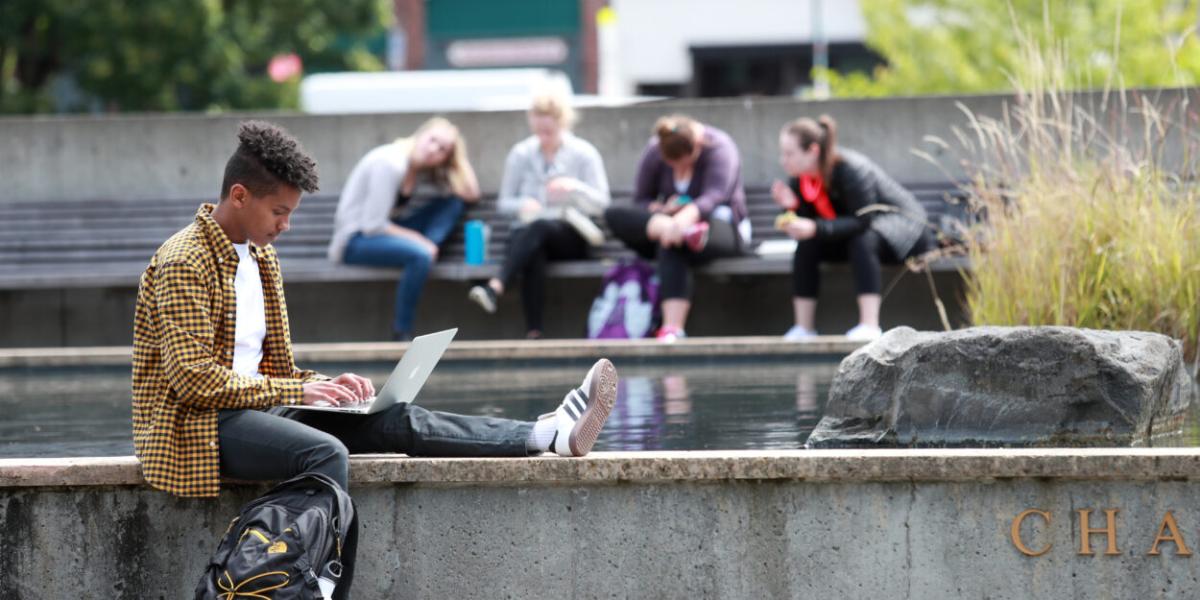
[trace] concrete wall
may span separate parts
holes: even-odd
[[[288,114],[219,115],[0,118],[0,201],[14,200],[211,198],[217,196],[225,162],[235,147],[237,122],[249,117],[273,120],[292,130],[318,161],[325,192],[339,191],[353,165],[368,149],[413,131],[428,115],[414,114],[319,116]],[[631,190],[635,166],[656,118],[672,111],[683,111],[728,131],[737,141],[744,158],[744,179],[751,184],[766,184],[778,176],[776,134],[783,123],[800,116],[830,113],[842,123],[842,143],[865,150],[903,182],[944,181],[945,175],[939,169],[909,152],[929,135],[950,139],[950,125],[967,123],[957,106],[958,102],[983,114],[999,115],[1003,96],[963,97],[804,102],[787,99],[683,101],[619,108],[587,109],[576,131],[601,149],[613,189]],[[460,126],[468,140],[471,156],[485,190],[497,190],[505,157],[512,144],[529,134],[522,112],[491,112],[448,115]]]
[[[651,453],[598,455],[584,459],[435,460],[378,458],[355,461],[352,488],[364,527],[355,598],[872,598],[1194,598],[1200,558],[1182,555],[1171,541],[1159,544],[1160,556],[1147,555],[1169,510],[1189,551],[1198,546],[1200,451],[1123,450]],[[82,460],[65,470],[46,461],[0,462],[0,589],[12,600],[88,597],[171,598],[187,597],[217,540],[238,508],[264,488],[233,486],[219,501],[177,500],[137,484],[132,459]],[[1104,509],[1115,509],[1116,555],[1104,555],[1106,535],[1091,533],[1092,555],[1080,555],[1079,509],[1090,509],[1090,528],[1104,528]],[[1022,543],[1043,556],[1022,555],[1010,538],[1013,518],[1032,507],[1049,513],[1050,523],[1032,517],[1019,529]]]
[[[327,116],[261,113],[257,114],[0,118],[0,201],[120,198],[148,199],[216,197],[226,160],[235,147],[237,122],[247,118],[267,118],[292,130],[319,162],[324,192],[340,191],[351,168],[366,150],[413,131],[429,115],[399,114]],[[796,117],[829,113],[840,122],[840,143],[863,150],[903,183],[939,182],[961,174],[957,161],[963,156],[952,129],[968,126],[965,109],[979,115],[1002,117],[1007,95],[903,98],[868,100],[803,101],[787,99],[682,100],[619,108],[587,109],[576,131],[601,149],[613,189],[631,190],[634,170],[655,118],[670,112],[682,111],[728,131],[740,145],[745,182],[763,186],[780,176],[777,160],[777,134],[782,124]],[[529,134],[521,112],[487,112],[448,115],[463,129],[484,190],[497,190],[505,157],[512,144]],[[1113,98],[1105,105],[1100,94],[1081,94],[1079,104],[1103,108],[1101,122],[1129,137],[1140,138],[1142,128],[1130,106]],[[1177,109],[1186,96],[1192,106],[1200,102],[1200,89],[1130,92],[1130,97],[1147,93],[1161,109]],[[912,154],[912,148],[922,148],[944,162],[940,167]],[[1176,140],[1163,148],[1167,158],[1184,156]],[[928,141],[933,138],[947,141],[949,148]]]
[[[114,198],[213,198],[217,195],[223,166],[234,146],[237,122],[250,115],[144,116],[0,118],[0,202]],[[776,134],[781,124],[797,116],[830,113],[841,122],[841,143],[864,150],[903,183],[937,182],[960,176],[962,153],[953,130],[967,127],[966,110],[999,118],[1008,96],[973,96],[808,102],[785,99],[683,101],[587,111],[577,131],[601,148],[614,189],[630,189],[636,162],[658,115],[680,110],[728,130],[742,147],[746,183],[764,186],[779,175],[776,156]],[[0,291],[0,346],[123,345],[130,343],[133,289]],[[393,287],[389,282],[288,285],[293,331],[298,341],[379,340],[388,337]],[[791,324],[790,289],[786,276],[715,280],[700,277],[694,315],[689,324],[690,335],[779,335]],[[355,162],[367,149],[413,130],[427,115],[406,114],[325,116],[257,114],[289,127],[319,160],[325,192],[337,191]],[[520,337],[524,331],[516,294],[501,302],[501,314],[490,319],[465,300],[467,284],[441,281],[429,284],[417,316],[424,330],[460,325],[462,339]],[[513,142],[528,134],[523,116],[513,111],[451,115],[469,138],[471,154],[485,190],[498,188],[504,157]],[[546,333],[552,337],[577,337],[598,282],[590,280],[555,280],[548,290]],[[940,327],[926,284],[918,276],[907,276],[884,303],[884,325],[907,324],[923,330]],[[817,327],[824,333],[841,333],[854,324],[853,304],[822,302]],[[1112,131],[1135,139],[1141,131],[1139,117],[1115,98],[1109,98],[1104,121]],[[966,321],[960,305],[963,284],[954,273],[942,273],[937,285],[954,326]],[[1200,89],[1131,92],[1151,95],[1162,110],[1174,110],[1184,101],[1200,104]],[[845,268],[828,276],[823,298],[846,298],[852,285]],[[1178,163],[1193,155],[1174,135],[1160,147],[1168,162]],[[338,307],[355,307],[357,318],[348,324],[327,308],[336,297]],[[1096,107],[1105,99],[1097,94],[1081,94],[1079,104]],[[914,154],[916,147],[932,153],[938,165]]]

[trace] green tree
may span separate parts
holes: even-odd
[[[1029,77],[1030,67],[1020,49],[1026,31],[1034,38],[1027,41],[1064,53],[1078,87],[1125,86],[1186,86],[1200,84],[1199,1],[1193,0],[859,0],[868,25],[867,44],[888,61],[871,74],[826,72],[835,96],[875,96],[989,92],[1012,89],[1014,81]]]
[[[391,4],[386,0],[119,0],[98,3],[81,0],[7,0],[0,2],[0,112],[17,113],[92,109],[129,111],[212,110],[290,107],[297,103],[298,81],[272,82],[266,71],[272,56],[287,53],[299,54],[307,71],[382,69],[379,59],[366,48],[367,39],[384,34]]]

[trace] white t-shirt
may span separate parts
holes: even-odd
[[[257,261],[251,254],[248,243],[233,245],[239,257],[239,261],[235,277],[236,317],[233,369],[236,373],[255,378],[262,377],[259,368],[263,355],[263,343],[266,333],[265,306],[261,276]]]

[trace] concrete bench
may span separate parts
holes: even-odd
[[[155,249],[170,235],[190,222],[200,199],[153,201],[114,200],[23,203],[0,203],[0,290],[117,287],[132,287]],[[330,264],[325,258],[338,197],[332,195],[307,196],[292,222],[292,228],[277,244],[286,281],[293,283],[395,280],[400,271]],[[483,220],[492,226],[489,265],[465,265],[462,227],[457,228],[445,245],[431,276],[436,279],[466,281],[486,278],[496,274],[510,234],[508,216],[497,212],[494,195],[469,208],[466,218]],[[560,278],[598,278],[618,259],[633,255],[611,236],[604,246],[594,249],[589,260],[551,263],[549,275]],[[790,257],[746,256],[715,261],[700,271],[717,276],[782,274],[791,271]],[[748,202],[756,243],[784,237],[772,227],[778,211],[765,188],[748,189]],[[941,214],[967,215],[963,204],[955,201],[955,186],[948,184],[910,186],[933,217]],[[943,259],[934,264],[935,270],[954,270],[967,267],[962,259]],[[629,194],[617,194],[614,203],[629,202]]]

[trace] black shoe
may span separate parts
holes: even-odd
[[[410,332],[392,332],[392,341],[397,342],[410,342],[414,339]]]

